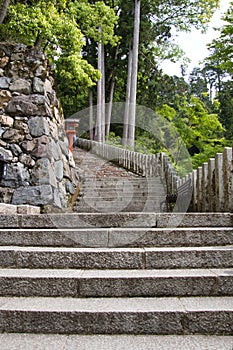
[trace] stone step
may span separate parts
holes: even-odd
[[[114,193],[116,194],[107,193],[101,194],[103,193],[93,193],[93,195],[87,194],[83,195],[80,199],[79,203],[83,202],[86,203],[96,203],[101,204],[101,202],[105,201],[112,202],[116,201],[125,203],[129,203],[133,202],[135,204],[145,203],[146,200],[149,204],[153,204],[156,200],[159,201],[163,200],[165,198],[162,193],[161,195],[158,191],[156,194],[147,194],[140,196],[139,195],[139,194],[130,193],[129,192],[127,197],[123,196],[118,195],[120,194]]]
[[[108,247],[112,248],[117,247],[187,247],[214,246],[218,245],[222,246],[229,245],[233,245],[233,229],[230,227],[227,228],[197,227],[195,228],[176,228],[172,229],[166,228],[110,228],[58,229],[45,229],[41,228],[35,229],[0,229],[0,246],[30,246],[75,247]]]
[[[233,329],[233,297],[194,297],[136,298],[60,298],[38,297],[0,297],[0,332],[14,333],[15,332],[75,334],[158,334],[201,334],[224,335],[232,335]]]
[[[117,197],[115,196],[123,197],[128,195],[132,196],[146,197],[150,196],[163,195],[165,198],[164,190],[162,189],[158,189],[151,191],[152,190],[147,191],[141,190],[143,191],[135,190],[124,191],[112,188],[106,189],[107,188],[99,189],[95,189],[97,188],[91,189],[89,188],[83,191],[81,188],[82,197],[97,197],[101,195],[101,196],[112,197]]]
[[[44,334],[6,333],[4,334],[0,334],[1,350],[30,350],[34,349],[39,350],[85,350],[89,349],[94,350],[146,350],[213,350],[232,350],[233,336],[197,335],[119,335],[121,334],[113,335],[78,335]]]
[[[161,179],[159,176],[143,177],[139,175],[133,173],[124,169],[125,168],[116,167],[117,170],[121,170],[123,171],[119,174],[115,173],[115,176],[113,172],[111,178],[106,176],[104,176],[104,174],[99,175],[94,173],[93,175],[87,173],[84,179],[84,181],[98,180],[100,181],[104,180],[109,181],[107,180],[126,181],[124,182],[131,181],[149,183],[156,181],[161,181]],[[127,177],[124,176],[126,173]]]
[[[130,177],[112,177],[108,176],[110,177],[100,177],[102,178],[92,177],[94,178],[87,177],[82,181],[83,185],[87,185],[87,184],[91,186],[94,184],[100,185],[105,185],[114,184],[122,188],[127,187],[127,186],[132,184],[136,187],[141,187],[145,186],[145,187],[157,185],[162,185],[162,182],[160,177],[149,178],[137,177],[138,178]]]
[[[80,204],[77,205],[75,210],[79,213],[93,213],[97,212],[106,213],[110,212],[114,209],[115,212],[130,212],[128,211],[137,212],[158,212],[159,210],[159,201],[156,201],[151,204],[152,203],[147,203],[129,204],[122,202],[118,203],[120,202],[115,203],[110,201],[106,201],[104,205],[100,205],[103,203],[94,203],[90,206],[84,203],[84,205]]]
[[[145,185],[135,184],[130,182],[126,185],[122,186],[119,186],[118,183],[113,182],[111,183],[99,183],[91,182],[93,183],[89,183],[83,184],[81,185],[81,189],[83,189],[87,191],[92,191],[97,189],[103,191],[109,191],[116,190],[123,193],[132,191],[147,191],[148,193],[148,190],[156,192],[155,191],[157,190],[164,191],[165,193],[163,185],[159,183],[157,184],[149,185]]]
[[[115,196],[124,197],[130,195],[141,197],[156,196],[157,194],[161,195],[166,196],[164,189],[161,187],[157,187],[153,189],[138,189],[132,188],[121,190],[123,189],[117,189],[112,186],[111,188],[100,188],[96,187],[90,188],[92,187],[86,188],[87,189],[81,187],[80,192],[82,196],[93,197],[99,196],[100,194],[103,196],[112,197],[110,196],[117,197]]]
[[[0,296],[9,296],[28,297],[32,296],[51,297],[73,297],[77,298],[86,297],[144,297],[199,296],[233,296],[233,292],[232,281],[233,273],[232,269],[200,269],[178,270],[77,270],[55,269],[33,270],[35,269],[0,269]]]
[[[156,227],[164,228],[168,227],[172,228],[179,227],[233,227],[233,213],[174,213],[170,214],[164,213],[136,213],[132,212],[124,213],[76,213],[70,214],[66,213],[60,214],[51,214],[29,215],[20,214],[16,215],[0,215],[0,228],[68,228],[113,227],[139,227],[143,228],[148,227]]]
[[[90,269],[175,269],[198,268],[232,268],[233,254],[233,246],[203,247],[196,247],[142,248],[80,248],[26,247],[2,246],[0,249],[0,267],[33,268]]]
[[[111,185],[113,185],[118,187],[122,189],[126,188],[131,185],[137,188],[142,188],[153,187],[157,185],[163,186],[161,181],[160,178],[156,178],[152,180],[145,179],[141,178],[136,179],[132,178],[119,178],[119,177],[114,179],[110,177],[109,178],[105,178],[97,179],[95,178],[91,179],[87,179],[83,181],[82,182],[83,186],[96,186],[96,185],[101,187],[105,185],[111,187]]]

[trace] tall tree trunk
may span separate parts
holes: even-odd
[[[115,87],[115,64],[112,69],[111,73],[109,73],[109,77],[110,77],[107,83],[107,85],[108,85],[110,81],[109,93],[109,97],[107,109],[106,118],[106,128],[105,132],[106,140],[109,136],[111,122],[112,112],[113,102]],[[118,60],[117,59],[118,54],[119,50],[119,46],[117,46],[116,49],[114,57],[114,61]]]
[[[2,8],[0,12],[0,24],[2,24],[6,15],[7,11],[10,1],[11,0],[4,0]]]
[[[130,101],[131,84],[132,76],[132,62],[133,52],[131,46],[129,50],[128,63],[128,67],[127,82],[126,95],[126,99],[124,115],[123,135],[122,140],[122,145],[124,146],[128,145],[128,138],[129,120]]]
[[[110,87],[110,93],[108,106],[107,111],[106,129],[106,138],[108,138],[110,130],[111,119],[112,111],[113,101],[115,85],[115,76],[113,76],[111,80]]]
[[[101,52],[102,56],[101,61],[101,72],[102,76],[101,95],[102,95],[101,97],[102,115],[102,130],[101,141],[104,142],[105,140],[105,127],[106,123],[105,116],[106,111],[105,110],[105,53],[104,44],[102,44]]]
[[[135,0],[135,5],[134,26],[133,51],[132,66],[131,88],[130,95],[130,105],[129,122],[128,139],[128,143],[131,148],[134,149],[135,130],[136,108],[137,83],[138,65],[138,56],[139,42],[140,20],[140,0]]]
[[[93,140],[93,92],[90,88],[89,90],[89,139],[92,140]]]
[[[97,107],[96,124],[95,129],[96,127],[96,136],[95,134],[96,141],[101,142],[102,140],[102,77],[100,78],[97,84]],[[102,47],[101,40],[98,44],[98,69],[101,73],[102,69]],[[98,29],[101,31],[101,28]]]

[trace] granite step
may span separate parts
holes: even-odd
[[[117,213],[112,212],[110,213],[72,213],[52,214],[28,215],[24,214],[12,215],[0,215],[0,227],[3,228],[60,228],[81,228],[100,227],[104,228],[109,227],[139,227],[143,228],[148,227],[168,228],[185,227],[229,227],[233,228],[233,213],[174,213],[170,214],[164,213],[137,213],[133,212]]]
[[[124,335],[70,335],[48,334],[34,334],[18,333],[12,334],[6,333],[0,335],[1,350],[33,350],[31,349],[41,350],[109,350],[171,350],[232,350],[233,336],[197,335]]]
[[[163,189],[164,189],[162,182],[159,180],[147,181],[149,180],[142,181],[141,179],[137,180],[131,179],[123,180],[118,178],[114,180],[110,179],[103,179],[99,180],[93,179],[87,180],[82,183],[83,187],[89,188],[90,187],[97,187],[105,189],[105,188],[110,189],[114,186],[118,188],[120,190],[124,190],[133,187],[136,189],[140,189],[155,188],[158,186]]]
[[[16,246],[75,247],[107,247],[111,248],[124,247],[185,247],[215,246],[218,245],[222,246],[229,245],[233,245],[233,230],[231,227],[221,228],[207,227],[185,228],[149,228],[88,228],[78,229],[74,228],[68,229],[55,229],[45,228],[32,229],[28,228],[18,229],[14,229],[8,228],[4,229],[0,229],[0,246]]]
[[[85,202],[83,206],[82,203],[78,203],[75,210],[80,213],[93,213],[97,212],[104,213],[112,212],[113,208],[116,212],[140,212],[138,213],[145,212],[159,212],[160,204],[161,200],[153,201],[153,203],[141,202],[135,204],[135,203],[126,203],[118,201],[110,201],[105,200],[103,204],[103,200],[98,202],[93,202],[93,203],[89,205]]]
[[[78,269],[74,270],[60,269],[16,269],[0,269],[0,296],[5,296],[30,297],[34,296],[41,297],[72,297],[76,298],[95,297],[144,297],[199,296],[233,296],[233,287],[232,283],[233,269],[197,269],[175,270],[84,270]]]
[[[62,298],[36,297],[0,297],[0,332],[46,333],[67,334],[176,334],[198,334],[221,335],[232,335],[233,329],[233,297],[191,297],[139,298]]]
[[[198,268],[232,268],[233,254],[233,246],[197,247],[179,247],[123,248],[90,248],[28,247],[2,246],[0,249],[0,267],[37,268],[89,269],[175,269]]]
[[[122,200],[126,200],[128,199],[123,197],[125,196],[129,196],[138,200],[143,200],[145,196],[145,198],[153,198],[158,196],[163,198],[165,197],[163,193],[164,192],[159,191],[149,192],[142,192],[136,191],[138,192],[132,191],[124,192],[116,191],[113,189],[107,191],[97,190],[92,191],[88,189],[88,191],[84,192],[83,191],[82,198],[92,198],[96,199],[105,198],[121,198]]]
[[[82,190],[85,194],[86,192],[89,194],[94,193],[98,191],[102,193],[108,193],[108,192],[112,193],[112,192],[121,194],[123,195],[129,193],[133,193],[141,195],[146,195],[149,193],[155,194],[157,193],[161,193],[165,195],[166,195],[164,190],[162,186],[149,187],[144,187],[142,188],[130,186],[123,188],[117,188],[117,186],[116,185],[112,185],[108,187],[95,186],[93,185],[92,187],[87,185],[87,187],[81,187],[81,192]]]
[[[97,202],[100,206],[103,201],[102,206],[104,206],[105,201],[111,201],[113,202],[117,200],[117,201],[125,203],[130,203],[134,204],[143,203],[148,200],[152,205],[156,200],[162,200],[166,197],[163,194],[158,192],[153,194],[152,193],[148,193],[141,195],[137,193],[133,193],[131,192],[127,193],[127,197],[126,195],[122,195],[119,193],[109,194],[111,193],[102,193],[97,191],[91,194],[90,193],[82,195],[81,197],[81,201],[85,201],[85,200],[89,201],[93,200],[93,202]]]

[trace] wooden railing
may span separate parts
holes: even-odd
[[[77,146],[86,150],[90,151],[95,154],[102,158],[106,159],[115,163],[122,167],[131,171],[144,177],[150,177],[161,176],[161,169],[160,165],[161,163],[160,158],[160,154],[148,155],[132,151],[114,146],[104,143],[77,138],[76,142]]]
[[[176,173],[166,155],[160,158],[162,162],[161,166],[163,169],[160,173],[167,179],[163,182],[167,185],[167,193],[173,193],[179,187],[190,179],[192,184],[192,196],[190,200],[189,210],[195,212],[233,212],[233,147],[225,147],[222,153],[217,153],[215,158],[210,158],[208,162],[204,163],[199,167],[181,179]]]
[[[198,212],[233,212],[233,147],[228,147],[224,149],[222,153],[217,153],[215,157],[210,159],[205,163],[182,178],[178,175],[168,157],[165,153],[161,153],[150,155],[143,154],[125,149],[116,147],[111,145],[83,139],[78,138],[76,142],[78,147],[88,150],[102,158],[106,159],[140,175],[146,177],[160,177],[168,194],[175,193],[180,186],[190,179],[192,184],[192,197],[190,198],[189,211]]]

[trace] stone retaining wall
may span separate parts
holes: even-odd
[[[18,205],[27,204],[41,206],[46,210],[56,207],[62,209],[67,208],[69,200],[77,183],[77,171],[70,150],[64,127],[64,117],[57,96],[54,82],[53,73],[44,54],[38,48],[30,48],[20,44],[12,45],[0,44],[0,174],[0,202]]]

